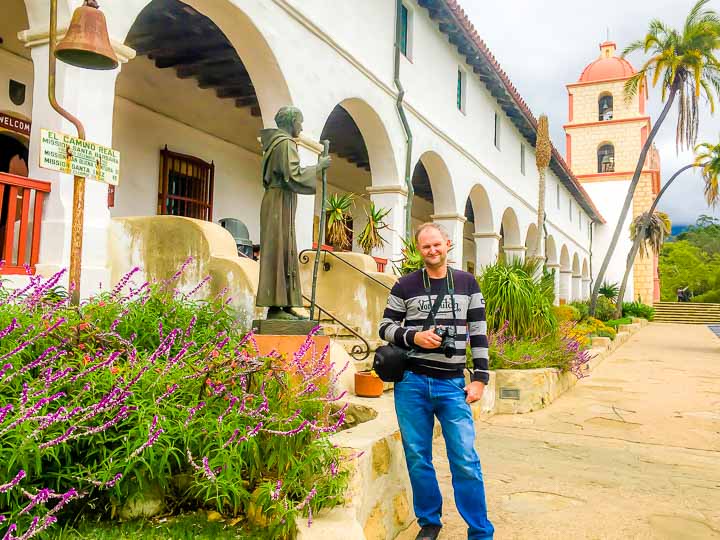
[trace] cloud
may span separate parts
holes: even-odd
[[[651,19],[657,18],[679,29],[695,0],[657,0],[653,3],[623,0],[607,0],[601,3],[587,0],[555,0],[544,2],[533,0],[505,0],[501,2],[487,2],[476,0],[463,0],[461,4],[479,33],[537,117],[542,111],[549,116],[551,136],[557,148],[564,154],[565,136],[562,126],[567,120],[567,97],[566,84],[577,80],[585,66],[599,56],[598,45],[608,37],[617,43],[620,51],[631,42],[644,37]],[[693,223],[699,214],[712,214],[705,204],[702,192],[702,182],[699,175],[687,174],[675,181],[659,205],[678,224]],[[675,127],[677,115],[674,111],[662,125],[656,141],[661,154],[663,184],[680,166],[692,161],[692,152],[675,153]],[[703,104],[698,142],[717,142],[720,131],[720,117],[711,117],[708,105]],[[651,89],[648,111],[654,120],[663,108],[659,91]],[[643,55],[635,53],[628,59],[637,67],[643,60]],[[720,11],[720,2],[714,0],[709,6]]]

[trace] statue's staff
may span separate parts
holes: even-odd
[[[316,305],[317,279],[320,256],[324,242],[325,220],[325,206],[327,183],[327,169],[323,168],[321,174],[322,181],[321,192],[321,201],[319,225],[317,239],[316,253],[313,271],[311,300],[310,311],[310,319],[314,320],[315,309]],[[323,152],[322,157],[329,157],[330,140],[322,140]],[[318,309],[318,322],[320,319],[320,313]]]

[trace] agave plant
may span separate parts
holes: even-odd
[[[402,276],[406,275],[424,267],[424,262],[421,254],[413,237],[410,240],[402,239],[403,247],[401,250],[402,258],[398,261],[393,261],[396,273],[398,273]]]
[[[604,281],[601,286],[599,290],[599,295],[605,297],[611,301],[615,301],[618,295],[619,291],[619,285],[617,282],[613,283],[607,282],[609,281]]]
[[[328,242],[340,249],[345,249],[350,246],[352,230],[348,227],[347,223],[350,216],[349,210],[354,205],[354,194],[350,193],[340,194],[337,193],[330,196],[326,203],[325,209],[327,213],[327,238]]]
[[[359,236],[358,240],[358,244],[363,250],[366,255],[370,255],[373,249],[382,248],[386,241],[379,232],[388,227],[384,221],[391,209],[377,208],[373,202],[370,202],[369,208],[365,210],[368,221]]]

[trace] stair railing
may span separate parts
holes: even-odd
[[[323,249],[318,250],[324,254],[331,256],[345,264],[379,285],[389,291],[392,289],[388,286],[372,276],[368,273],[342,258],[333,252],[323,248]],[[299,255],[299,259],[301,263],[306,264],[310,262],[309,253],[316,253],[316,250],[312,249],[305,249]],[[331,267],[330,262],[327,262],[327,258],[325,255],[323,262],[323,271],[329,271]]]
[[[342,321],[336,316],[321,306],[316,301],[315,306],[318,311],[318,323],[320,319],[320,314],[324,313],[326,315],[333,321],[341,326],[355,337],[361,341],[363,345],[357,344],[354,345],[349,353],[355,360],[360,361],[367,359],[370,354],[370,344],[363,336]],[[312,300],[303,294],[303,298],[309,303]]]

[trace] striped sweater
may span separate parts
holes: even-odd
[[[469,336],[473,365],[471,380],[487,383],[489,379],[488,364],[488,343],[486,334],[485,303],[476,280],[472,274],[458,270],[453,270],[456,332],[456,355],[449,359],[445,357],[441,349],[423,349],[414,344],[414,336],[422,327],[438,294],[446,290],[446,295],[439,308],[435,319],[437,327],[453,327],[453,316],[451,298],[447,291],[447,279],[430,279],[430,302],[424,288],[421,270],[403,277],[392,287],[379,329],[380,338],[399,346],[411,349],[411,362],[408,369],[416,373],[438,378],[449,378],[463,376],[466,363],[466,345]]]

